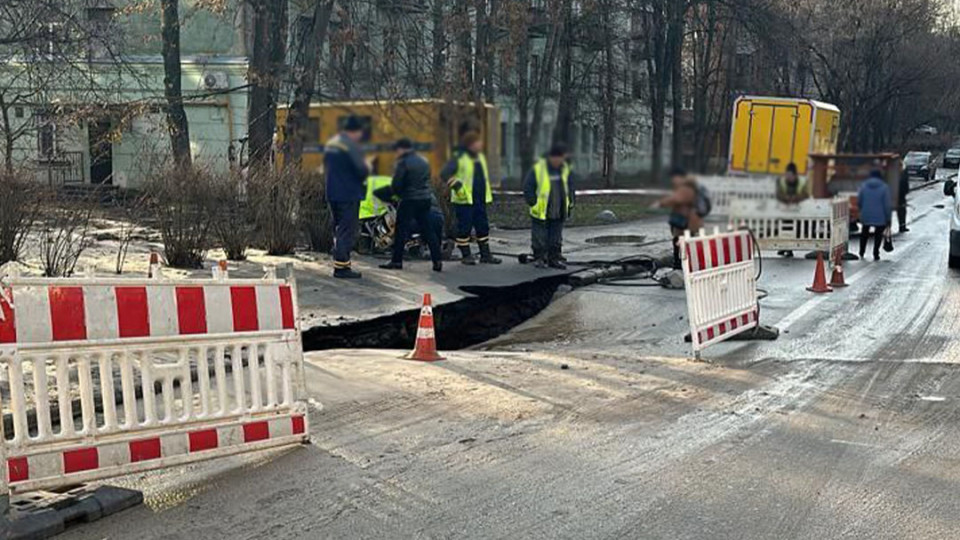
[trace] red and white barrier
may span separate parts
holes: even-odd
[[[693,351],[697,356],[705,348],[756,327],[758,323],[758,307],[753,239],[748,231],[738,231],[723,233],[716,231],[711,235],[690,236],[689,230],[681,240],[681,251]]]
[[[12,416],[13,429],[2,433],[3,492],[56,487],[272,447],[304,442],[307,438],[306,404],[299,399],[303,378],[303,360],[297,316],[296,286],[292,276],[281,281],[271,273],[264,279],[228,279],[224,270],[213,280],[164,280],[156,271],[154,279],[86,278],[55,279],[8,277],[2,280],[4,292],[0,301],[0,367],[9,383],[9,395],[0,396],[6,412]]]

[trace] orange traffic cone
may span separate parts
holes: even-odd
[[[423,294],[423,304],[420,315],[416,340],[414,349],[404,358],[414,360],[428,362],[443,360],[444,358],[438,354],[436,344],[432,307],[432,300],[430,294]]]
[[[837,257],[835,262],[831,279],[829,286],[833,288],[842,288],[848,286],[845,282],[842,264],[842,256]]]
[[[822,252],[817,252],[817,264],[816,266],[814,282],[812,286],[807,288],[807,290],[819,294],[832,292],[832,289],[828,285],[826,281],[824,263]]]

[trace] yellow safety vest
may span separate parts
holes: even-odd
[[[473,194],[474,161],[468,153],[464,152],[458,161],[458,169],[452,180],[458,180],[461,184],[460,189],[451,189],[451,203],[461,205],[472,205],[474,201]],[[488,166],[484,154],[479,154],[478,159],[484,174],[486,185],[485,192],[485,203],[492,203],[493,200]]]
[[[800,194],[804,194],[810,197],[809,186],[807,181],[801,178],[798,178],[797,193]],[[778,181],[778,185],[780,192],[785,195],[788,193],[788,186],[786,178],[781,177]]]
[[[359,220],[368,219],[384,215],[388,209],[387,204],[374,195],[375,190],[391,185],[393,179],[388,176],[371,176],[367,178],[367,183],[366,198],[360,203]]]
[[[541,159],[533,166],[537,184],[537,203],[530,209],[530,213],[533,218],[546,221],[551,190],[551,183],[547,160]],[[570,201],[569,178],[571,171],[569,164],[564,164],[561,174],[565,197],[565,209],[564,214],[568,216],[570,205]]]

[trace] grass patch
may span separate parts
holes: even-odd
[[[566,223],[566,227],[576,227],[608,224],[597,219],[597,215],[604,210],[610,210],[616,214],[619,223],[635,221],[658,215],[664,215],[664,211],[657,209],[651,209],[650,205],[659,198],[640,195],[597,195],[579,197],[571,219]],[[498,195],[489,209],[489,217],[491,224],[502,229],[525,229],[530,227],[529,209],[521,196],[510,196]]]

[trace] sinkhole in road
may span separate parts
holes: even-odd
[[[568,275],[555,275],[541,278],[515,285],[502,287],[462,287],[470,296],[454,302],[433,307],[434,321],[438,345],[441,350],[458,350],[482,343],[500,335],[538,314],[551,303],[558,288],[568,282]],[[314,327],[303,331],[302,337],[304,350],[313,351],[341,348],[401,349],[412,348],[417,332],[420,309],[412,309],[374,319],[335,326]]]

